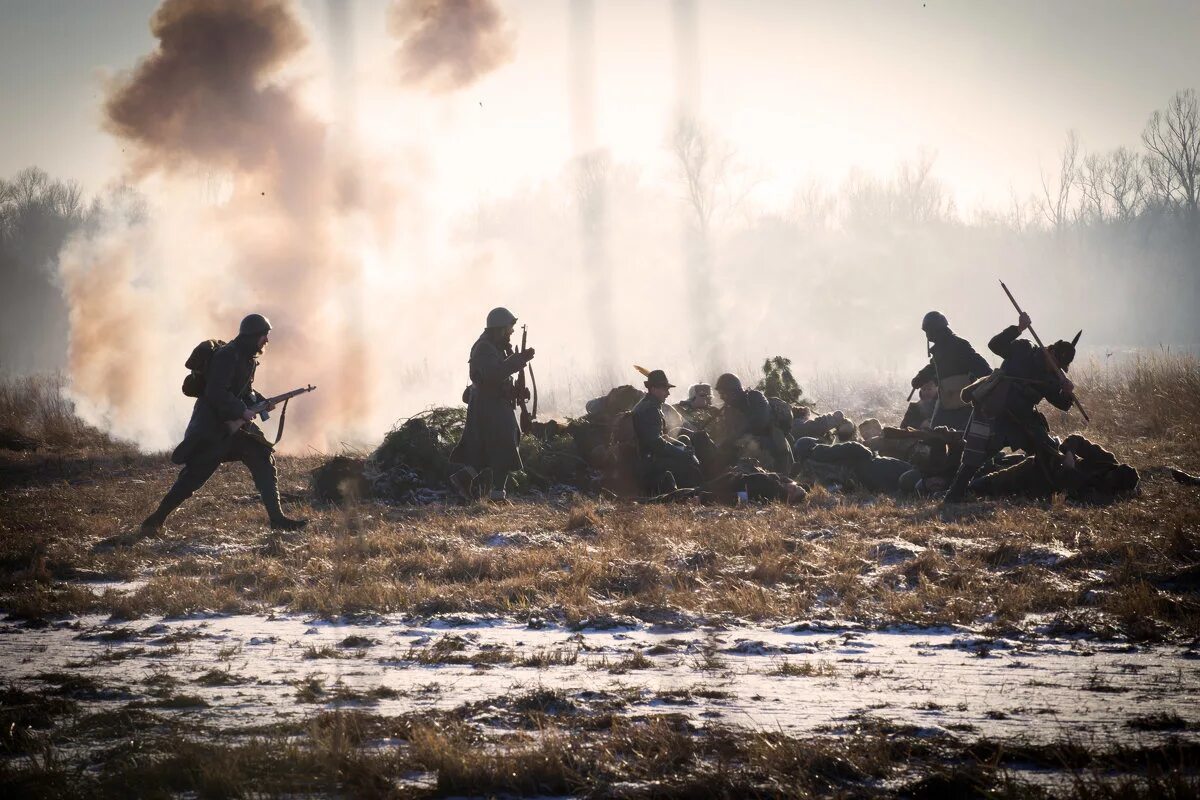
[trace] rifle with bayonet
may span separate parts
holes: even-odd
[[[1048,366],[1053,373],[1057,375],[1064,389],[1069,385],[1073,385],[1050,351],[1044,344],[1030,323],[1028,328],[1033,338],[1041,350]],[[1026,316],[1013,295],[1004,282],[1000,281],[1001,286],[1010,301],[1021,317]],[[1069,394],[1072,404],[1079,410],[1085,421],[1090,422],[1089,416],[1072,390]]]

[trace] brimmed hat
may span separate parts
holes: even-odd
[[[675,388],[673,384],[669,383],[666,375],[663,370],[653,370],[648,373],[647,378],[644,384],[648,388]]]

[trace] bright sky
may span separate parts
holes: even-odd
[[[1011,185],[1023,196],[1037,187],[1039,165],[1051,168],[1068,127],[1078,129],[1085,150],[1136,144],[1147,117],[1179,88],[1200,87],[1200,3],[1069,0],[1054,2],[903,0],[871,3],[786,0],[699,0],[700,113],[762,178],[757,198],[767,205],[784,202],[798,182],[810,176],[837,182],[854,166],[885,172],[924,146],[938,152],[936,172],[954,190],[961,208],[1005,204]],[[378,148],[419,147],[431,162],[442,202],[462,208],[557,174],[572,151],[569,81],[569,3],[564,0],[500,0],[518,35],[516,60],[458,95],[433,98],[401,90],[391,79],[383,0],[359,0],[353,4],[359,122]],[[156,0],[97,2],[58,0],[0,0],[0,176],[34,163],[93,192],[121,171],[120,148],[98,127],[104,75],[132,67],[154,44],[147,27]],[[672,4],[666,0],[596,0],[596,138],[621,160],[642,162],[652,174],[661,174],[676,92]],[[305,0],[299,4],[314,30],[314,55],[326,59],[326,0]],[[312,65],[314,88],[327,92],[327,79]]]

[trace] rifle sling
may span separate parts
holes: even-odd
[[[289,399],[284,400],[280,416],[280,419],[276,437],[273,445],[278,443],[282,437],[286,420],[286,413],[290,397]]]

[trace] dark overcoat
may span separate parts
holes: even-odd
[[[225,423],[241,418],[247,408],[259,399],[253,389],[253,381],[258,363],[256,350],[258,337],[239,337],[215,350],[207,370],[205,392],[196,399],[183,440],[172,454],[172,462],[182,464],[199,457],[221,461],[231,446],[233,437]]]
[[[462,437],[451,453],[451,462],[470,466],[478,470],[490,467],[495,474],[524,469],[518,448],[520,431],[515,414],[515,391],[512,377],[528,362],[520,355],[502,349],[485,330],[472,347],[469,362],[470,385],[466,421]]]

